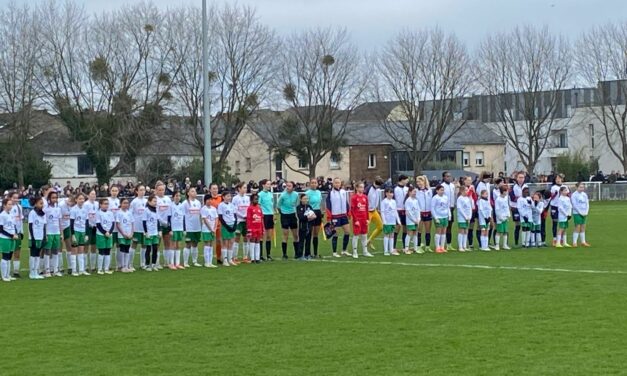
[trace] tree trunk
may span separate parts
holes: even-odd
[[[317,178],[316,173],[316,165],[314,164],[310,164],[309,169],[309,179],[311,180]]]

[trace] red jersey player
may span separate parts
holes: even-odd
[[[364,194],[364,183],[358,183],[355,188],[355,194],[351,197],[350,204],[350,212],[353,219],[353,258],[358,258],[358,254],[357,250],[359,239],[360,237],[361,239],[363,250],[363,255],[367,257],[373,257],[367,250],[367,240],[369,216],[368,196]]]
[[[251,203],[247,210],[247,214],[246,221],[248,236],[250,240],[250,247],[251,261],[255,263],[260,263],[260,246],[264,231],[264,218],[262,210],[259,204],[258,193],[251,194]]]

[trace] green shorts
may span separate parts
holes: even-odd
[[[75,241],[72,242],[72,245],[75,246],[84,246],[86,243],[85,239],[86,235],[84,232],[75,231],[74,233],[74,237]]]
[[[149,236],[143,238],[144,242],[142,243],[146,246],[157,245],[159,245],[160,241],[160,239],[158,235],[156,236]]]
[[[566,229],[570,226],[567,225],[569,225],[568,221],[561,221],[558,223],[558,227],[561,229]]]
[[[241,234],[245,236],[247,235],[247,227],[246,222],[240,222],[236,224],[236,229],[235,233],[237,234]]]
[[[531,231],[536,232],[542,231],[541,230],[541,225],[539,224],[532,224],[531,227]]]
[[[501,223],[497,223],[496,228],[497,233],[502,234],[508,233],[508,221],[505,221]]]
[[[234,238],[235,236],[235,232],[231,232],[227,230],[223,225],[220,230],[222,240],[230,240]]]
[[[118,236],[118,232],[113,232],[112,235],[113,245],[118,244],[119,241]]]
[[[417,229],[417,225],[413,224],[415,225],[407,225],[406,227],[408,232],[409,231],[416,231]]]
[[[578,214],[574,214],[573,217],[574,221],[574,225],[585,225],[587,221],[587,216],[585,216]]]
[[[44,246],[44,241],[42,240],[35,240],[35,249],[42,250]],[[33,244],[28,244],[31,245]]]
[[[144,234],[141,232],[134,232],[133,237],[133,242],[139,243],[142,244],[144,243]]]
[[[521,228],[524,230],[531,230],[532,226],[532,223],[530,222],[522,222],[521,220]]]
[[[96,245],[97,237],[97,228],[95,227],[93,227],[88,234],[89,234],[89,241],[88,241],[90,245]]]
[[[119,235],[117,238],[117,244],[122,245],[132,245],[132,239],[127,239],[124,237]]]
[[[386,235],[392,234],[395,230],[396,226],[394,225],[384,225],[383,228],[383,233]]]
[[[458,229],[468,229],[469,227],[469,223],[467,222],[458,222]]]
[[[58,233],[57,235],[47,235],[47,239],[45,247],[46,250],[60,250],[61,248],[61,237]]]
[[[448,227],[449,220],[447,219],[449,218],[435,218],[435,224],[436,228],[444,228]]]
[[[173,231],[172,234],[171,240],[174,241],[183,241],[184,239],[184,232],[182,231]]]
[[[111,237],[107,237],[103,235],[97,233],[96,238],[96,248],[99,249],[109,249],[113,248],[113,238]]]
[[[23,237],[23,235],[16,240],[14,240],[14,250],[18,251],[21,250],[22,242],[21,237]],[[20,234],[17,235],[20,236]]]
[[[188,242],[197,243],[199,242],[201,237],[201,233],[199,232],[187,232],[185,237],[185,241]]]
[[[0,238],[0,252],[3,253],[9,253],[14,251],[15,247],[15,241],[12,239]]]
[[[488,224],[481,224],[479,227],[480,229],[485,230],[490,228],[490,223],[486,223]]]
[[[63,238],[66,239],[70,239],[71,237],[71,231],[70,227],[63,229]]]
[[[214,233],[206,232],[202,232],[202,241],[205,242],[211,242],[215,240],[215,235]]]

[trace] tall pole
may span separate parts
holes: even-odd
[[[202,0],[202,54],[203,92],[203,118],[204,140],[204,183],[207,187],[212,182],[212,166],[211,143],[210,105],[209,86],[208,47],[207,0]]]

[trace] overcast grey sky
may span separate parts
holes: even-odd
[[[454,31],[471,46],[478,42],[486,33],[509,29],[514,25],[521,24],[548,25],[555,31],[573,36],[578,35],[580,31],[594,25],[627,18],[627,0],[433,0],[237,0],[238,4],[247,4],[256,7],[261,20],[281,34],[286,34],[309,27],[335,25],[345,26],[351,33],[354,40],[364,49],[379,47],[396,32],[404,28],[417,28],[438,26],[447,31]],[[82,0],[88,10],[99,11],[112,9],[140,0]],[[201,4],[201,0],[153,0],[160,8],[181,4]],[[0,5],[6,5],[12,1],[19,3],[33,0],[0,0]],[[231,4],[237,1],[226,0]]]

